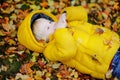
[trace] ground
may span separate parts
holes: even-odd
[[[27,14],[28,14],[32,11],[45,8],[52,12],[56,17],[59,17],[59,15],[62,9],[68,6],[77,6],[81,5],[82,6],[87,10],[89,19],[88,20],[90,23],[100,25],[106,27],[119,34],[120,34],[120,3],[119,5],[120,1],[118,0],[0,0],[0,80],[47,80],[98,80],[88,75],[80,73],[80,72],[59,62],[52,62],[48,60],[44,57],[42,53],[37,53],[30,50],[25,47],[18,42],[17,37],[17,31],[22,21],[23,21]],[[112,78],[110,78],[110,80],[114,79]]]

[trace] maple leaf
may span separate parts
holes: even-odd
[[[40,3],[41,6],[45,8],[48,7],[48,2],[46,0],[42,0],[42,3]]]
[[[12,4],[11,6],[6,8],[6,9],[1,8],[2,13],[7,14],[9,14],[14,11],[15,8]]]
[[[22,11],[24,10],[19,10],[19,15],[18,13],[17,18],[21,20],[24,19],[27,15],[29,10],[26,10]]]
[[[23,64],[21,67],[20,72],[23,73],[29,74],[33,72],[31,68],[34,64],[35,63],[30,62],[29,63]]]
[[[9,4],[5,2],[0,6],[0,8],[4,8],[9,6]]]

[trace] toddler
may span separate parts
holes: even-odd
[[[19,28],[18,33],[18,38],[19,42],[31,50],[38,52],[43,53],[46,58],[53,61],[58,61],[62,62],[62,63],[74,68],[83,73],[91,75],[93,77],[100,79],[105,79],[106,77],[106,73],[111,72],[113,76],[114,77],[118,77],[116,78],[120,79],[120,52],[119,47],[120,43],[119,40],[119,36],[114,32],[104,27],[99,26],[97,25],[93,25],[87,22],[88,19],[86,10],[82,7],[80,6],[72,7],[74,6],[70,7],[67,7],[62,11],[66,13],[62,13],[59,20],[58,20],[50,13],[46,11],[42,10],[34,12],[33,12],[26,17]]]
[[[40,18],[36,20],[35,21],[33,25],[33,30],[32,28],[33,32],[33,33],[35,37],[38,41],[43,40],[47,42],[49,41],[49,35],[53,34],[56,29],[59,28],[64,28],[68,25],[67,24],[65,20],[66,16],[65,17],[66,13],[63,13],[60,18],[58,22],[57,23],[53,21],[47,20],[49,19],[41,18]]]

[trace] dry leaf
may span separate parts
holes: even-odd
[[[10,39],[7,41],[9,45],[16,45],[16,42],[12,39]]]
[[[23,19],[27,16],[28,12],[28,10],[22,11],[24,10],[19,10],[19,15],[18,13],[17,18],[22,20]]]
[[[111,20],[109,18],[104,22],[104,26],[110,29],[111,27]]]
[[[34,64],[35,63],[30,62],[26,64],[23,64],[20,70],[21,73],[30,74],[33,72],[31,68]]]
[[[48,7],[48,2],[46,0],[42,0],[42,3],[40,3],[41,6],[45,8]]]
[[[104,30],[100,28],[96,28],[95,33],[98,34],[103,34],[104,32]]]
[[[9,4],[4,2],[0,7],[0,8],[4,8],[9,6]]]
[[[39,59],[38,61],[38,65],[42,68],[44,68],[45,64],[42,60]]]
[[[16,47],[9,47],[6,51],[5,53],[8,55],[12,53],[16,53]]]
[[[1,9],[2,13],[6,14],[10,14],[13,10],[14,12],[14,8],[15,9],[13,5],[11,5],[11,6],[6,8],[5,11],[2,7]]]
[[[2,30],[0,30],[0,36],[5,36],[4,31]]]
[[[5,23],[5,20],[2,18],[0,18],[0,24]]]

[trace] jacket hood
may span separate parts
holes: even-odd
[[[56,22],[57,21],[56,17],[46,10],[39,10],[37,11],[31,12],[31,13],[27,15],[27,16],[23,21],[19,27],[17,37],[18,35],[18,41],[22,44],[27,48],[33,51],[39,52],[42,53],[46,45],[46,42],[38,42],[35,38],[33,34],[32,30],[31,26],[32,28],[32,24],[36,19],[41,18],[45,18]]]

